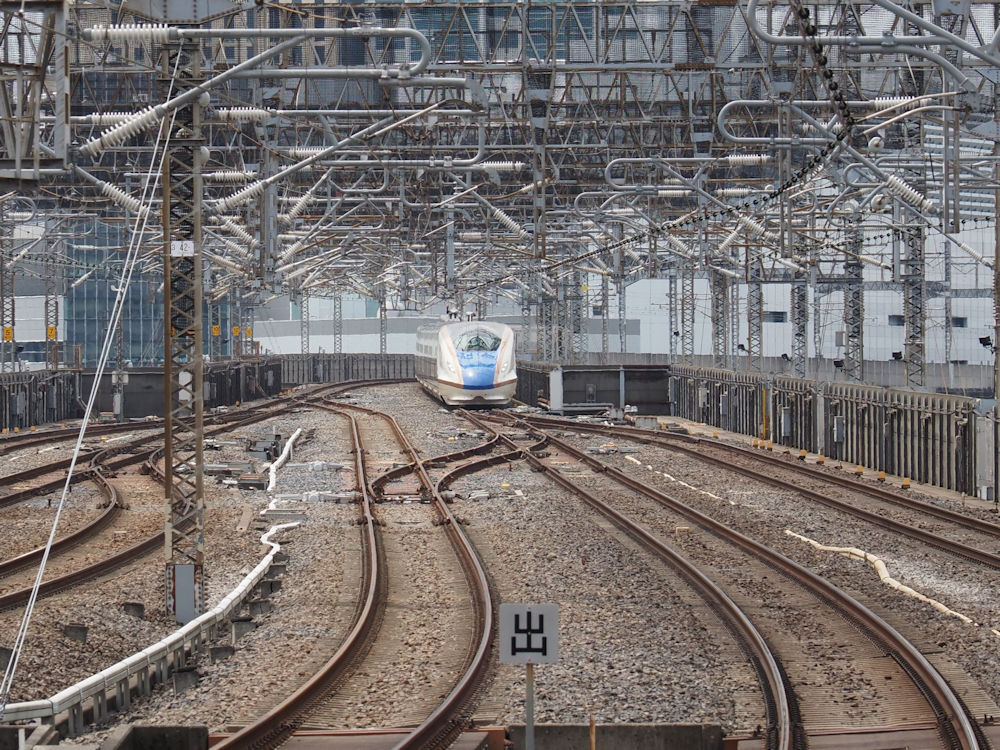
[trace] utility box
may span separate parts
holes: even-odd
[[[837,415],[832,418],[832,439],[835,444],[844,443],[846,428],[845,421],[845,417],[842,415]]]

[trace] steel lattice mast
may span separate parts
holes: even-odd
[[[165,311],[164,342],[165,424],[164,481],[167,515],[165,533],[167,611],[182,624],[204,612],[204,470],[203,437],[202,198],[201,164],[203,159],[202,105],[196,100],[178,110],[164,162],[163,184],[163,254]],[[163,71],[169,82],[186,90],[198,82],[200,68],[201,44],[179,43],[163,46]]]

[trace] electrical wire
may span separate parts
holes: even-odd
[[[142,246],[141,240],[151,211],[139,211],[137,216],[116,296],[100,356],[98,360],[92,388],[87,403],[62,492],[32,590],[27,603],[18,633],[13,644],[8,666],[0,685],[0,723],[7,707],[15,676],[48,559],[81,450],[88,423],[97,399],[101,379],[115,339],[115,332],[120,320],[133,270]],[[162,142],[163,148],[161,159],[165,161],[176,112],[171,117],[169,124],[162,122],[154,149]],[[162,161],[160,167],[153,171],[152,164],[143,189],[143,204],[148,204],[149,195],[157,188],[162,170]],[[171,90],[174,85],[181,57],[177,56],[177,66],[171,79]]]

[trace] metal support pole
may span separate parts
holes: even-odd
[[[679,336],[677,308],[678,290],[678,281],[675,269],[671,269],[668,278],[669,287],[668,296],[668,314],[669,344],[668,352],[672,362],[677,352],[677,340]]]
[[[627,321],[626,286],[623,275],[619,275],[616,279],[616,288],[618,304],[619,351],[623,354],[627,352]]]
[[[309,295],[302,291],[300,299],[300,351],[303,355],[310,353],[310,331],[309,308]]]
[[[726,353],[728,349],[728,319],[727,315],[728,289],[728,278],[723,274],[712,270],[711,275],[712,293],[711,306],[713,345],[713,366],[722,368],[726,367]]]
[[[759,373],[762,369],[762,331],[763,313],[762,270],[759,257],[750,257],[748,248],[747,269],[748,284],[747,297],[747,312],[748,334],[747,348],[748,370]]]
[[[125,369],[124,334],[124,316],[119,316],[115,332],[115,368],[112,375],[113,410],[116,421],[121,422],[125,421],[125,382],[126,378]]]
[[[16,367],[16,341],[14,333],[15,317],[15,300],[14,277],[13,269],[10,265],[12,249],[13,224],[8,222],[0,222],[0,371],[14,371]]]
[[[534,750],[535,746],[534,735],[534,665],[530,663],[526,663],[526,712],[525,735],[525,746],[526,750]]]
[[[521,331],[516,343],[518,351],[518,353],[531,351],[530,340],[533,327],[533,322],[531,308],[531,298],[527,289],[521,289],[520,301],[521,317]]]
[[[255,303],[251,303],[243,305],[243,318],[242,316],[243,334],[243,355],[246,357],[252,357],[256,355],[255,347],[255,343],[253,339],[253,333],[255,317]]]
[[[805,378],[807,373],[808,345],[808,288],[805,276],[797,273],[791,285],[791,310],[793,331],[792,350],[791,354],[795,378]]]
[[[609,352],[609,331],[610,283],[607,275],[602,275],[602,329],[601,333],[602,339],[601,349],[602,355],[602,361],[606,363]]]
[[[694,271],[689,267],[685,267],[682,272],[681,281],[681,315],[682,363],[689,365],[693,364],[694,346],[694,318],[695,308],[694,285]]]
[[[586,322],[588,315],[588,302],[580,272],[574,270],[568,283],[567,296],[568,326],[571,332],[570,361],[579,362],[587,351]]]
[[[342,293],[338,292],[334,295],[333,302],[334,352],[338,354],[343,352],[343,318]]]
[[[220,305],[218,301],[213,300],[208,303],[207,307],[209,315],[209,332],[208,351],[210,360],[215,361],[219,359],[221,355],[221,312]]]
[[[189,622],[204,611],[204,535],[203,452],[202,203],[201,167],[203,158],[202,105],[196,101],[178,111],[163,169],[164,298],[165,302],[164,344],[165,444],[164,454],[166,589],[167,612],[181,623]],[[195,84],[200,76],[200,45],[181,42],[163,47],[163,77],[184,88]],[[176,77],[171,75],[177,56],[181,56]]]
[[[862,248],[862,239],[860,230],[852,228],[848,230],[848,242],[851,252],[845,260],[844,311],[845,336],[844,373],[848,381],[864,382],[864,343],[863,336],[864,306],[863,273],[862,264],[859,258]]]
[[[380,354],[386,354],[387,350],[387,302],[384,290],[380,295],[378,300],[379,306],[379,347]]]
[[[45,355],[46,367],[54,372],[59,369],[58,324],[58,272],[57,267],[51,260],[52,253],[47,251],[44,265],[45,299],[44,306],[45,328]]]
[[[904,263],[903,284],[905,335],[904,356],[907,387],[916,388],[923,386],[925,378],[925,294],[924,231],[921,226],[911,225],[904,229],[906,240],[907,257]]]
[[[231,305],[231,359],[238,360],[242,358],[243,354],[243,330],[242,326],[243,318],[243,306],[242,301],[236,296]]]

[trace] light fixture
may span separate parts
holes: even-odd
[[[782,353],[781,355],[781,359],[785,361],[791,361],[791,359],[787,353]]]
[[[891,355],[891,359],[895,361],[899,361],[903,359],[903,353],[900,351],[893,351]]]
[[[845,363],[843,359],[834,359],[833,362],[834,367],[838,369],[842,369],[843,368]]]
[[[747,350],[746,346],[744,344],[740,343],[737,346],[738,350],[742,352],[746,352]]]

